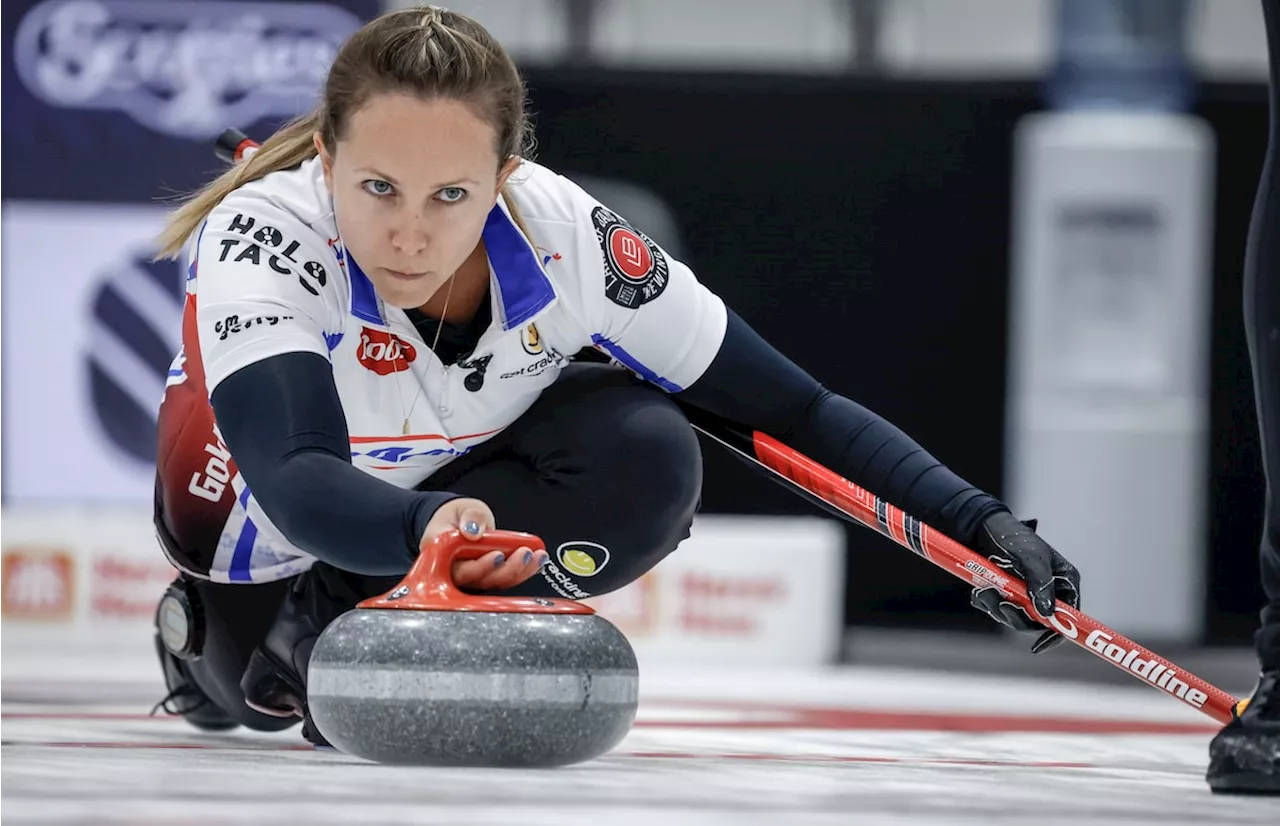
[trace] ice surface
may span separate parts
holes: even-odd
[[[1009,824],[1091,826],[1110,824],[1280,824],[1280,799],[1211,796],[1202,779],[1213,721],[1150,689],[860,668],[797,673],[646,667],[642,679],[642,707],[637,726],[619,749],[598,761],[565,769],[534,771],[391,768],[309,748],[296,729],[277,734],[200,732],[173,718],[146,716],[163,691],[157,666],[145,650],[44,654],[6,647],[3,656],[3,822],[16,823],[413,823],[629,826],[633,824]]]

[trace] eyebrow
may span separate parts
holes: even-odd
[[[354,170],[359,173],[368,173],[389,183],[398,186],[399,182],[391,176],[371,167],[361,167]],[[436,184],[434,188],[440,189],[464,183],[478,184],[479,182],[473,179],[463,178],[442,183]]]

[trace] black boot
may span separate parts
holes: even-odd
[[[1259,683],[1243,713],[1215,736],[1210,745],[1210,761],[1206,777],[1211,790],[1216,793],[1280,795],[1280,670],[1269,670],[1262,673]]]
[[[311,653],[318,638],[328,624],[366,598],[389,590],[398,580],[358,576],[319,562],[297,578],[285,599],[263,643],[254,650],[240,684],[248,705],[263,713],[279,716],[301,716],[304,721],[302,733],[305,739],[320,747],[329,746],[310,720],[306,703],[306,676]]]
[[[181,715],[189,724],[206,731],[228,731],[237,728],[239,724],[201,690],[192,678],[183,661],[167,651],[158,632],[155,636],[155,643],[168,693],[151,711],[152,715],[162,710],[171,715]]]
[[[254,650],[240,684],[248,706],[259,712],[280,717],[299,716],[304,718],[304,737],[315,744],[315,739],[307,735],[315,731],[307,718],[305,680],[311,651],[323,627],[317,623],[308,607],[306,577],[305,573],[291,588],[263,642]]]

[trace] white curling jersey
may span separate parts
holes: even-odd
[[[596,347],[647,380],[673,393],[699,379],[719,350],[726,327],[726,307],[686,267],[568,179],[526,160],[507,187],[534,240],[529,242],[500,197],[482,231],[490,266],[492,322],[472,352],[453,365],[442,365],[402,310],[382,304],[359,264],[343,248],[318,158],[237,189],[212,211],[199,234],[188,275],[182,334],[183,348],[171,366],[161,409],[157,486],[157,527],[166,552],[180,569],[220,582],[264,582],[291,576],[309,567],[315,560],[289,542],[258,507],[219,434],[209,402],[210,394],[229,374],[260,360],[288,352],[313,352],[329,360],[347,423],[354,466],[391,484],[410,490],[444,465],[502,431],[525,412],[580,348]]]

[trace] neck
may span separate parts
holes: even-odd
[[[482,240],[454,274],[440,286],[430,299],[417,309],[429,317],[453,324],[465,323],[474,317],[483,301],[487,298],[489,283],[489,268],[486,250]]]

